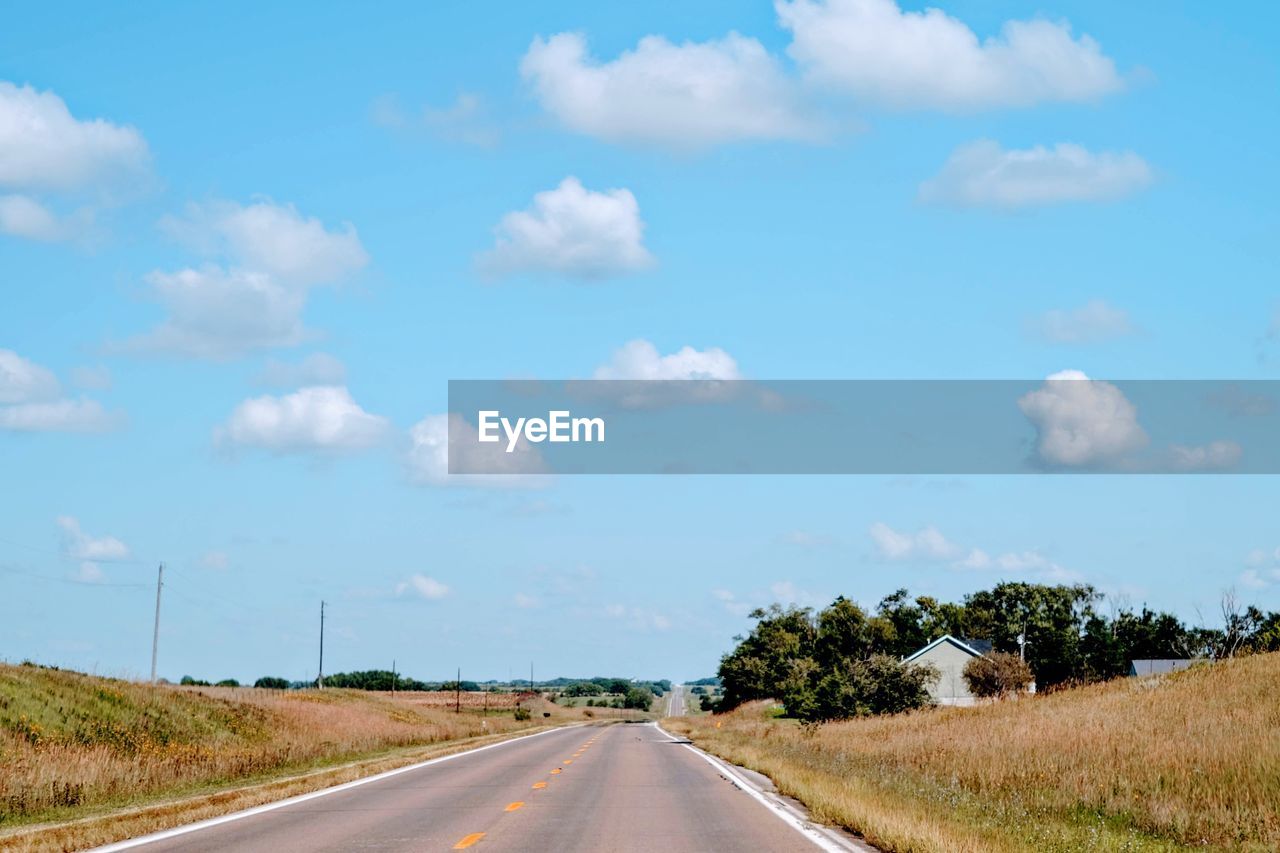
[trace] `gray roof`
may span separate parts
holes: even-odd
[[[1141,676],[1165,674],[1189,668],[1195,661],[1191,659],[1144,659],[1131,661],[1130,676]]]
[[[948,643],[965,652],[974,657],[979,657],[983,656],[982,652],[975,649],[963,642],[948,634],[936,639],[911,655],[905,658],[903,662],[910,662],[923,655],[939,645],[943,643]]]

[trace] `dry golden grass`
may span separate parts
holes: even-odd
[[[854,720],[807,731],[789,721],[770,719],[761,702],[715,718],[672,720],[671,724],[708,750],[771,776],[783,791],[804,801],[819,819],[846,826],[889,851],[1179,850],[1187,848],[1259,851],[1280,850],[1280,653],[1224,662],[1153,681],[1128,680],[969,709],[947,708],[894,717]]]
[[[507,707],[482,717],[483,696],[475,693],[459,715],[440,707],[435,694],[402,693],[392,694],[337,690],[294,692],[228,688],[157,687],[33,667],[0,666],[0,848],[13,828],[60,821],[192,794],[203,794],[366,758],[390,756],[403,763],[421,756],[423,747],[503,735],[590,718],[581,711],[561,709],[540,699],[532,701],[533,720],[518,723],[511,714],[514,696],[492,696],[490,700]]]

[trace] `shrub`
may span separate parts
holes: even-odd
[[[994,652],[986,656],[973,658],[966,665],[963,671],[963,676],[971,691],[978,697],[1002,697],[1023,692],[1032,681],[1032,673],[1029,666],[1019,656],[1007,653]]]
[[[514,709],[513,716],[516,721],[529,721],[532,715],[529,709],[522,707],[518,707]]]

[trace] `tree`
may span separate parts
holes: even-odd
[[[1019,656],[1007,653],[994,652],[988,655],[972,658],[964,667],[963,676],[971,691],[977,696],[985,698],[1002,697],[1024,692],[1032,680],[1032,674],[1029,666]]]
[[[775,604],[766,609],[755,609],[749,616],[757,622],[747,637],[736,637],[737,646],[722,658],[719,671],[724,690],[722,708],[729,709],[751,699],[778,698],[781,687],[791,673],[791,661],[813,655],[816,630],[809,608],[784,607]],[[828,643],[838,643],[833,633]]]
[[[1027,661],[1038,684],[1049,686],[1088,678],[1080,642],[1086,625],[1094,613],[1093,606],[1100,596],[1091,585],[1064,585],[1052,586],[1019,582],[1005,582],[996,585],[992,590],[973,593],[965,598],[965,618],[972,636],[990,640],[996,651],[1015,653],[1019,651],[1018,636],[1025,635]]]
[[[894,656],[874,654],[864,660],[846,661],[832,669],[823,671],[795,708],[788,704],[788,712],[806,721],[815,722],[881,714],[900,713],[925,707],[932,702],[926,686],[937,677],[937,670],[927,665],[905,664]]]
[[[623,698],[623,707],[630,709],[649,711],[654,700],[654,695],[648,688],[636,687],[632,687],[627,690]]]
[[[286,679],[275,677],[261,677],[254,682],[254,688],[275,689],[289,689],[289,683]]]

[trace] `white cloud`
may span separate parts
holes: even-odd
[[[61,393],[60,385],[53,372],[22,357],[12,350],[0,349],[0,404],[24,403],[57,399]]]
[[[145,141],[135,129],[116,125],[101,119],[77,120],[57,94],[0,80],[0,187],[23,191],[15,194],[0,194],[0,232],[22,238],[47,241],[68,239],[82,235],[94,220],[93,206],[107,201],[113,190],[136,182],[147,173],[150,156]],[[34,194],[91,197],[91,203],[85,203],[72,213],[60,216],[47,198]]]
[[[495,247],[479,257],[480,269],[496,275],[530,272],[549,272],[587,279],[597,279],[641,270],[652,265],[655,260],[643,244],[644,227],[635,197],[627,189],[612,189],[602,192],[587,190],[575,177],[566,177],[556,189],[537,193],[529,210],[506,213],[497,227]]]
[[[278,388],[292,388],[315,385],[343,385],[346,380],[346,368],[340,360],[325,353],[312,353],[300,362],[285,362],[269,358],[253,381],[261,385]]]
[[[1081,579],[1078,574],[1065,568],[1037,550],[1001,553],[995,556],[980,548],[965,548],[947,539],[935,526],[928,526],[914,533],[897,531],[882,522],[877,522],[870,527],[869,532],[878,556],[883,560],[931,563],[943,563],[953,569],[982,570],[997,570],[1019,575],[1034,574],[1049,582],[1069,582]]]
[[[245,206],[224,202],[189,206],[185,218],[166,218],[162,227],[202,252],[227,261],[173,272],[154,271],[146,278],[154,297],[166,309],[167,317],[156,329],[129,342],[128,349],[167,352],[199,358],[222,359],[236,357],[256,349],[293,346],[307,339],[301,315],[311,288],[347,277],[362,268],[369,259],[351,224],[331,232],[317,219],[304,217],[292,206],[261,201]]]
[[[178,238],[211,255],[225,255],[244,268],[265,273],[283,282],[304,286],[338,281],[362,269],[370,260],[354,228],[349,222],[331,231],[317,218],[304,216],[291,204],[277,204],[264,199],[245,206],[226,201],[188,205],[184,217],[166,217],[161,226]]]
[[[736,361],[722,349],[713,347],[700,351],[686,345],[674,353],[661,355],[654,344],[644,339],[635,339],[615,351],[609,363],[602,365],[595,370],[592,378],[604,380],[734,380],[742,378]]]
[[[312,386],[279,397],[267,395],[245,400],[236,407],[226,424],[214,431],[216,443],[261,448],[278,453],[301,452],[339,453],[367,448],[380,443],[388,433],[389,423],[385,418],[367,413],[355,402],[346,388],[339,386]]]
[[[45,205],[29,196],[17,194],[0,195],[0,232],[13,236],[42,241],[54,241],[68,237],[70,225],[59,220],[58,216]]]
[[[779,0],[774,4],[781,25],[792,32],[793,40],[788,51],[812,81],[839,89],[862,101],[898,109],[937,109],[954,113],[1006,107],[1024,107],[1039,103],[1092,101],[1125,88],[1114,62],[1089,35],[1074,37],[1068,24],[1046,20],[1006,21],[999,35],[982,40],[964,23],[933,7],[922,12],[905,12],[892,0]]]
[[[562,33],[547,39],[536,37],[521,63],[521,75],[531,86],[541,106],[569,129],[609,141],[687,149],[740,140],[761,139],[813,139],[822,136],[822,129],[802,103],[797,86],[757,40],[732,33],[720,40],[674,44],[659,36],[648,36],[610,62],[599,62],[588,55],[585,37],[576,33]]]
[[[947,540],[935,527],[929,526],[914,533],[897,531],[882,522],[877,522],[871,525],[869,532],[880,558],[893,561],[914,560],[943,560],[952,559],[960,553],[959,547]]]
[[[1148,445],[1148,437],[1138,422],[1136,408],[1115,385],[1099,380],[1091,380],[1080,371],[1066,370],[1049,376],[1042,387],[1021,397],[1018,402],[1019,408],[1035,426],[1038,434],[1037,451],[1041,460],[1051,465],[1070,466],[1111,466],[1121,463],[1131,454]]]
[[[396,596],[411,594],[426,600],[439,600],[447,596],[451,590],[448,586],[433,578],[422,574],[415,574],[397,584],[395,591]]]
[[[101,582],[106,578],[100,566],[96,563],[92,561],[82,561],[72,579],[80,583],[84,583],[91,584]]]
[[[1173,469],[1178,471],[1221,470],[1232,468],[1238,463],[1243,454],[1242,448],[1233,441],[1217,440],[1204,445],[1197,446],[1171,445],[1170,450],[1171,457],[1170,464]]]
[[[1122,198],[1148,186],[1153,180],[1152,170],[1142,158],[1133,152],[1091,152],[1077,144],[1061,143],[1049,148],[1038,146],[1023,150],[1005,150],[995,141],[981,140],[961,147],[952,154],[938,175],[922,184],[919,191],[920,199],[927,203],[964,207],[979,207],[1007,210],[1067,202],[1107,201]]]
[[[136,129],[113,124],[102,119],[78,120],[71,114],[63,100],[51,91],[40,92],[28,85],[19,87],[9,82],[0,81],[0,185],[29,189],[68,191],[145,172],[150,156],[145,141]]]
[[[506,453],[503,444],[479,444],[477,429],[457,413],[429,415],[409,429],[410,446],[405,460],[410,479],[419,485],[513,488],[543,486],[545,482],[546,465],[541,456],[527,441],[520,440],[512,453]],[[467,470],[484,470],[485,474],[449,474],[449,449],[451,432],[458,455],[455,467]]]
[[[307,336],[300,317],[306,300],[306,291],[286,286],[266,273],[210,266],[199,269],[184,269],[172,273],[157,271],[146,277],[156,298],[165,307],[168,317],[155,329],[130,341],[129,348],[141,351],[159,351],[200,358],[225,359],[242,355],[253,349],[291,346],[303,342]]]
[[[119,415],[108,412],[95,400],[62,398],[62,387],[53,373],[10,350],[0,348],[0,430],[31,432],[101,432],[119,425],[122,419]]]
[[[1133,334],[1135,330],[1127,312],[1101,299],[1092,299],[1079,308],[1068,310],[1055,309],[1047,312],[1039,318],[1035,325],[1040,336],[1051,343],[1066,344],[1084,344],[1101,342]]]
[[[79,560],[96,561],[126,559],[129,555],[129,549],[122,541],[112,536],[93,537],[85,533],[76,518],[69,516],[59,516],[55,521],[63,533],[63,551],[68,557]]]

